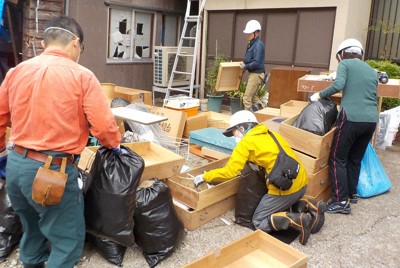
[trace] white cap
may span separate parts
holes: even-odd
[[[261,27],[260,23],[256,20],[249,20],[251,21],[247,22],[245,29],[244,28],[243,33],[248,34],[252,33],[258,30],[261,31]]]

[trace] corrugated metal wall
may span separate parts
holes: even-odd
[[[400,62],[400,0],[373,0],[372,4],[368,36],[367,40],[366,55],[366,59],[381,59],[383,58],[390,59],[396,62]]]

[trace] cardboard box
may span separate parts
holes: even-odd
[[[140,100],[144,103],[148,105],[152,105],[152,92],[143,90],[124,87],[121,87],[116,85],[112,83],[102,83],[103,92],[105,93],[107,100],[111,103],[114,98],[116,98],[120,97],[132,103],[137,101]]]
[[[321,170],[316,173],[312,174],[308,174],[307,173],[309,182],[308,183],[307,189],[305,194],[311,196],[315,196],[325,189],[330,186],[329,173],[329,166],[326,166]]]
[[[123,143],[124,146],[128,147],[139,155],[144,159],[145,163],[145,168],[141,177],[141,181],[153,178],[164,179],[177,174],[181,171],[185,159],[181,156],[168,150],[161,146],[152,142],[138,142],[136,143]],[[90,146],[85,148],[82,152],[78,163],[78,167],[83,170],[89,172],[91,168],[96,152],[100,146]]]
[[[230,127],[230,121],[231,115],[208,111],[207,114],[207,127],[216,127],[214,128],[224,129],[224,130]]]
[[[325,154],[318,158],[313,157],[305,154],[296,150],[293,150],[301,163],[303,164],[307,172],[307,174],[313,174],[319,171],[323,168],[327,166],[329,161],[329,156],[330,152],[326,152]]]
[[[327,133],[323,136],[320,136],[293,126],[292,127],[293,122],[297,119],[298,115],[289,118],[281,123],[279,126],[279,132],[289,144],[292,148],[316,158],[320,158],[331,150],[330,149],[334,133],[336,128],[333,128]]]
[[[280,105],[280,116],[285,117],[291,117],[300,114],[303,109],[310,103],[303,101],[292,100],[290,101]]]
[[[206,113],[202,113],[194,116],[188,117],[187,116],[183,133],[183,137],[189,138],[189,135],[190,131],[206,128],[207,128],[207,115]]]
[[[221,62],[219,68],[219,70],[215,87],[216,91],[233,91],[238,90],[243,72],[240,67],[240,62]]]
[[[256,111],[254,114],[256,117],[258,121],[258,122],[262,122],[267,120],[273,117],[279,116],[280,114],[280,109],[276,108],[266,107],[266,108]]]
[[[166,108],[182,112],[186,113],[187,117],[189,117],[194,116],[198,114],[198,107],[186,108],[181,109],[168,107],[165,106],[165,108]]]
[[[167,179],[167,183],[169,186],[174,199],[197,211],[199,211],[231,196],[235,195],[239,187],[240,177],[235,178],[216,185],[210,188],[204,183],[200,187],[196,189],[193,184],[193,177],[213,169],[223,167],[228,161],[228,157],[211,163],[192,170],[188,172],[179,174],[171,177]]]
[[[179,111],[174,110],[161,107],[151,106],[147,106],[147,107],[151,113],[158,115],[164,116],[168,118],[169,119],[165,121],[160,123],[159,124],[164,131],[168,134],[168,136],[176,140],[174,141],[180,142],[181,140],[184,129],[185,123],[187,117],[186,113]]]
[[[304,254],[266,233],[260,230],[257,230],[233,242],[216,251],[209,254],[183,267],[186,268],[198,268],[241,267],[261,268],[270,267],[307,267],[308,257]]]
[[[180,219],[183,223],[185,228],[189,230],[193,230],[210,221],[218,217],[229,210],[234,208],[235,206],[236,195],[233,195],[218,202],[214,204],[200,210],[194,210],[186,206],[175,200],[174,201],[175,209]]]

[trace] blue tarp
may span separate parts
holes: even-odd
[[[1,23],[3,16],[3,12],[4,8],[5,0],[0,0],[0,32],[2,31],[2,27],[3,27],[1,24]]]

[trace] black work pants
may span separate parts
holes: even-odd
[[[357,194],[357,186],[360,172],[361,162],[369,142],[371,139],[375,130],[376,123],[366,122],[353,122],[347,121],[346,115],[344,110],[342,110],[336,122],[336,129],[332,142],[329,162],[330,170],[330,179],[332,187],[332,200],[338,202],[348,200],[350,194]]]

